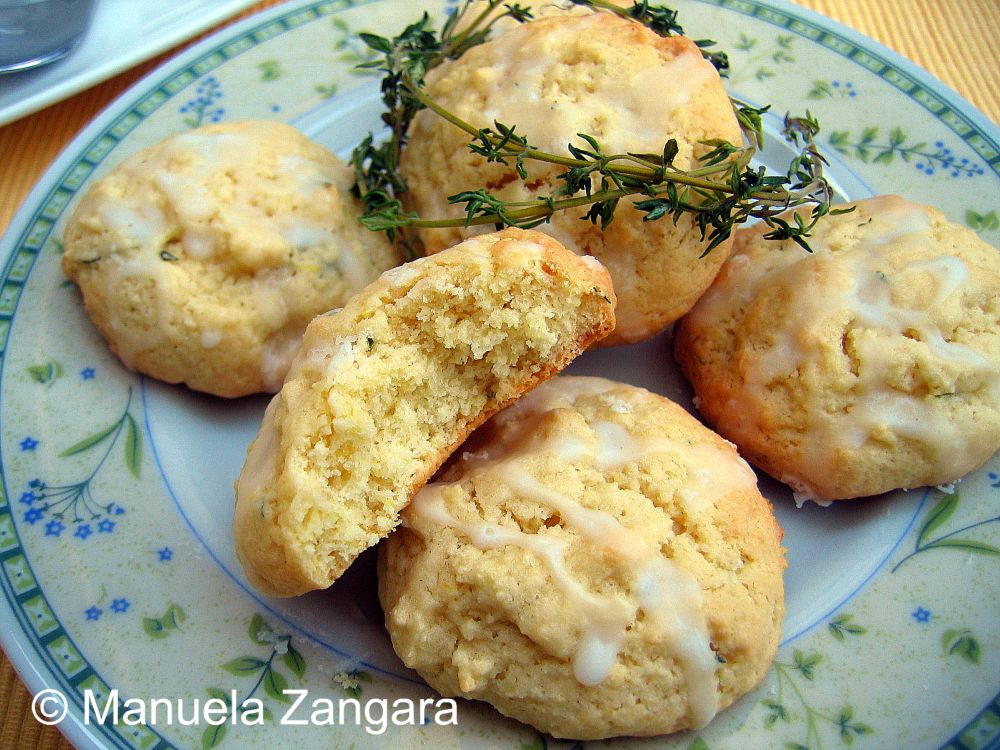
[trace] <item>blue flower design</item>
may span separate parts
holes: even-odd
[[[95,376],[96,372],[93,367],[88,367],[81,370],[80,375],[81,379],[86,380],[92,380]]]
[[[23,520],[29,524],[33,525],[44,517],[44,513],[40,508],[32,507],[24,513]]]
[[[111,610],[116,613],[123,613],[129,609],[130,603],[126,598],[115,598],[110,605]]]
[[[921,606],[918,606],[911,614],[915,621],[919,623],[927,623],[931,619],[932,613]]]
[[[945,142],[940,140],[933,143],[938,152],[932,154],[928,153],[923,155],[930,158],[927,162],[918,162],[914,164],[916,169],[928,175],[935,174],[934,160],[938,162],[941,169],[954,178],[962,176],[979,176],[985,174],[985,170],[978,164],[972,164],[968,158],[957,159],[950,148],[945,146]]]
[[[192,113],[183,119],[184,123],[193,128],[199,127],[207,120],[214,123],[220,121],[226,111],[221,107],[213,107],[214,103],[223,96],[220,83],[214,76],[207,76],[196,89],[194,98],[179,108],[181,114]]]
[[[103,445],[103,452],[95,461],[94,467],[88,476],[79,482],[50,485],[38,478],[32,479],[20,500],[32,510],[24,517],[31,524],[46,516],[52,519],[45,527],[47,536],[59,537],[71,524],[75,537],[83,541],[96,534],[111,534],[118,524],[114,518],[126,512],[115,502],[102,503],[93,494],[92,483],[117,444],[124,447],[125,465],[138,478],[141,459],[142,439],[139,424],[130,412],[133,392],[129,387],[128,400],[120,416],[108,426],[79,441],[59,455],[66,456],[81,454]],[[93,377],[94,367],[88,367],[81,371],[81,378]],[[28,437],[22,443],[22,450],[33,446],[26,441],[35,439]]]
[[[158,550],[157,551],[158,558],[159,562],[167,562],[171,560],[173,556],[173,552],[169,547],[165,547]]]
[[[856,97],[857,93],[854,89],[852,82],[840,82],[839,80],[835,80],[830,83],[834,89],[839,89],[838,93],[843,96],[852,97]]]
[[[103,611],[95,605],[91,605],[88,609],[85,610],[85,615],[87,620],[91,621],[95,621],[99,619]]]
[[[33,451],[36,449],[39,444],[39,441],[27,435],[19,444],[22,452]]]
[[[988,477],[991,483],[991,486],[995,488],[1000,488],[1000,476],[995,472],[989,472]]]
[[[866,163],[890,164],[898,157],[911,164],[920,173],[931,176],[939,173],[953,178],[981,176],[985,174],[985,168],[966,157],[959,158],[943,140],[939,140],[930,145],[923,142],[908,145],[909,137],[901,127],[892,128],[885,137],[879,137],[879,126],[863,128],[859,135],[854,136],[848,131],[835,131],[829,135],[830,145],[840,153],[857,158]]]

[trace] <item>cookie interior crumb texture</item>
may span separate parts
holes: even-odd
[[[776,652],[784,609],[782,536],[769,503],[757,492],[755,475],[732,447],[677,405],[645,390],[600,378],[559,376],[539,386],[478,430],[437,482],[424,487],[404,512],[404,525],[380,546],[379,587],[388,629],[398,655],[442,694],[486,700],[504,713],[560,738],[593,739],[624,735],[657,735],[701,726],[761,680]]]
[[[359,553],[389,533],[398,524],[398,512],[467,435],[488,416],[558,370],[613,327],[614,294],[606,271],[594,259],[577,257],[541,233],[512,229],[467,241],[448,251],[395,268],[348,302],[342,310],[312,321],[285,385],[268,408],[237,485],[236,549],[249,579],[262,591],[276,595],[293,595],[329,586]]]
[[[360,205],[349,194],[352,172],[334,155],[287,124],[264,121],[243,121],[208,126],[173,136],[124,160],[89,189],[71,216],[64,235],[63,272],[80,287],[88,314],[124,365],[167,382],[226,397],[278,390],[306,326],[315,315],[342,305],[346,298],[403,260],[384,236],[364,229],[359,223]]]
[[[827,501],[873,495],[894,489],[946,484],[981,466],[1000,446],[1000,254],[969,229],[947,220],[940,212],[891,195],[855,202],[852,212],[826,217],[816,226],[810,255],[792,243],[765,240],[760,227],[740,231],[734,253],[713,286],[680,325],[675,347],[682,368],[695,387],[700,412],[751,461],[794,489],[799,500]]]
[[[680,169],[695,169],[698,157],[712,149],[703,142],[719,138],[739,145],[742,138],[733,108],[717,73],[692,41],[682,37],[661,37],[638,23],[605,13],[542,18],[507,30],[428,73],[427,94],[445,108],[476,127],[493,127],[494,120],[512,126],[535,147],[566,156],[568,143],[589,148],[576,134],[586,133],[597,139],[605,153],[661,153],[667,140],[675,139],[679,149],[673,163]],[[645,222],[628,199],[622,201],[606,230],[584,219],[587,207],[559,212],[539,228],[577,253],[596,256],[610,271],[618,296],[617,329],[604,343],[636,342],[652,336],[685,313],[713,279],[732,246],[728,239],[703,258],[706,243],[690,215]],[[507,201],[531,201],[563,186],[557,166],[527,161],[528,179],[518,179],[513,166],[488,161],[468,151],[468,135],[427,109],[416,115],[400,162],[414,210],[426,217],[462,217],[463,207],[446,202],[447,196],[481,187]],[[435,252],[482,228],[422,229],[421,236],[426,252]]]

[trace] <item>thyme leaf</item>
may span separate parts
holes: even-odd
[[[607,229],[625,199],[649,221],[692,216],[706,244],[704,256],[730,237],[735,227],[755,218],[768,224],[767,239],[794,241],[808,251],[808,237],[817,220],[832,211],[832,190],[822,174],[826,161],[814,142],[820,126],[811,115],[785,118],[783,136],[798,151],[784,174],[771,174],[750,162],[763,143],[762,117],[769,109],[731,100],[747,146],[716,139],[702,142],[705,151],[693,168],[683,170],[673,164],[680,148],[674,139],[668,140],[660,153],[606,153],[595,137],[579,132],[580,143],[569,143],[566,155],[548,152],[532,146],[528,134],[519,132],[516,125],[495,121],[491,127],[477,127],[439,105],[425,90],[425,75],[434,67],[485,41],[495,23],[506,17],[522,23],[532,19],[529,9],[500,0],[468,0],[445,21],[440,32],[435,32],[426,13],[393,39],[366,33],[359,37],[379,57],[360,66],[382,72],[383,121],[390,131],[387,139],[378,144],[370,133],[353,151],[351,161],[356,177],[355,191],[365,207],[362,223],[371,230],[384,231],[411,259],[420,253],[411,229],[489,224],[529,228],[547,222],[556,211],[585,207],[584,219]],[[451,204],[463,206],[464,217],[456,219],[426,218],[405,210],[406,183],[398,168],[412,118],[425,107],[468,135],[470,151],[490,162],[510,166],[526,181],[528,161],[557,165],[559,186],[550,194],[527,201],[506,201],[482,188],[469,188],[447,198]],[[639,0],[624,9],[606,0],[570,0],[576,4],[636,20],[663,36],[683,33],[674,10]],[[724,72],[727,66],[725,53],[706,51],[712,42],[697,42],[704,56]],[[811,210],[782,216],[788,209],[803,206]]]

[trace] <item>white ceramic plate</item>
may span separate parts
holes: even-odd
[[[65,57],[56,62],[29,71],[0,75],[0,126],[52,104],[148,59],[195,35],[250,6],[255,0],[116,0],[97,0],[91,25],[80,43]]]
[[[393,656],[375,599],[372,554],[365,554],[331,590],[288,601],[263,599],[247,586],[231,549],[232,483],[264,407],[264,397],[225,402],[130,374],[109,354],[59,270],[60,235],[69,210],[86,186],[129,153],[172,134],[209,121],[264,117],[289,120],[342,153],[378,122],[375,83],[352,68],[364,53],[357,30],[394,31],[417,16],[415,3],[371,2],[293,2],[241,23],[191,50],[136,86],[80,136],[50,170],[3,238],[0,292],[0,442],[4,490],[0,503],[0,580],[4,648],[32,690],[58,689],[68,697],[69,714],[62,728],[79,747],[386,747],[567,748],[579,745],[541,736],[479,704],[460,702],[458,724],[380,728],[380,700],[433,695]],[[948,494],[929,488],[836,506],[795,508],[785,487],[762,480],[786,531],[788,612],[779,658],[761,686],[696,734],[606,743],[611,747],[700,748],[979,748],[1000,746],[1000,461],[996,458]],[[774,103],[773,133],[778,113],[810,109],[826,127],[820,139],[832,158],[831,175],[848,198],[893,191],[935,205],[998,245],[998,131],[986,119],[930,77],[876,44],[809,12],[764,0],[686,0],[679,8],[691,36],[716,38],[732,54],[732,91],[746,100]],[[258,698],[270,714],[262,726],[183,724],[160,713],[152,726],[85,724],[85,695],[108,696],[113,689],[127,699],[204,700],[214,695]],[[689,395],[674,370],[666,337],[639,346],[588,353],[572,366],[575,372],[600,372],[686,400]],[[369,714],[334,727],[282,725],[285,705],[275,698],[283,686],[307,690],[310,702],[355,696]],[[775,144],[764,160],[778,162],[788,154]],[[429,4],[438,19],[449,4]]]

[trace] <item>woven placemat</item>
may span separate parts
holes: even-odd
[[[1000,123],[1000,3],[995,0],[840,0],[797,0],[797,4],[810,8],[851,27],[889,47],[931,73],[960,94],[995,123]]]

